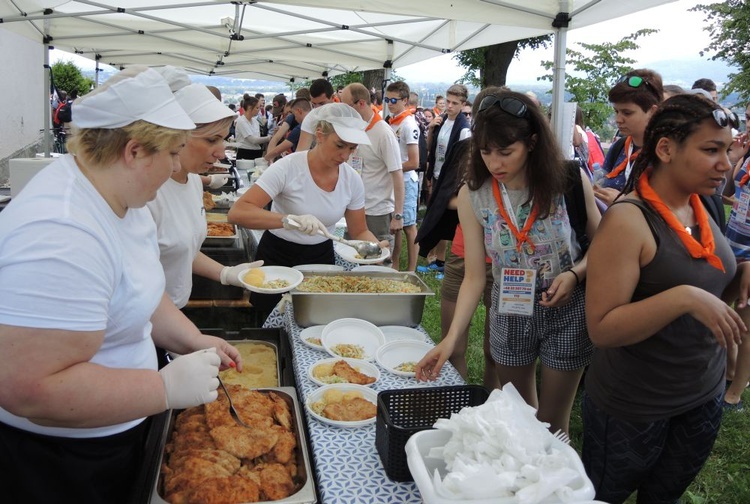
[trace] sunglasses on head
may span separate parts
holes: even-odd
[[[629,87],[634,88],[638,88],[642,85],[648,87],[655,92],[655,88],[653,86],[649,81],[642,77],[635,75],[624,75],[618,79],[617,84],[625,82]]]
[[[528,115],[528,109],[525,103],[516,98],[507,96],[505,97],[498,97],[490,95],[484,98],[480,103],[477,113],[479,114],[493,106],[497,105],[500,109],[509,114],[519,118],[526,118]]]
[[[383,99],[384,102],[389,104],[394,105],[403,99],[404,98],[394,98],[396,97],[389,98],[387,97]]]
[[[738,115],[731,111],[728,112],[722,109],[713,109],[712,115],[715,121],[719,126],[723,128],[728,125],[738,130],[740,125]]]

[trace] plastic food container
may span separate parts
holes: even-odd
[[[405,446],[410,437],[418,432],[432,428],[438,418],[449,418],[452,413],[456,413],[465,407],[482,405],[487,399],[490,393],[483,387],[478,385],[464,385],[461,386],[425,387],[382,391],[378,394],[376,426],[376,448],[387,475],[393,480],[402,482],[413,480],[407,461]]]

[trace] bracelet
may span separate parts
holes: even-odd
[[[576,280],[576,284],[580,284],[580,279],[578,274],[571,268],[571,269],[566,270],[566,271],[571,273],[575,276]]]

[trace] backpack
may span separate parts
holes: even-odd
[[[66,101],[59,104],[53,115],[53,122],[54,126],[59,127],[63,126],[64,123],[72,122],[72,113],[71,106],[70,102]]]
[[[571,227],[575,233],[577,241],[581,248],[581,253],[585,254],[590,244],[590,237],[588,237],[586,229],[587,223],[587,211],[585,197],[582,184],[581,169],[578,163],[574,161],[567,161],[565,165],[567,173],[568,184],[564,196],[565,203]]]

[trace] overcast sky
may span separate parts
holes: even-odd
[[[708,34],[702,29],[705,25],[702,12],[688,12],[688,9],[700,3],[712,3],[705,0],[678,0],[678,1],[587,27],[569,31],[567,38],[568,47],[576,47],[577,42],[599,43],[610,42],[617,42],[626,36],[644,28],[658,29],[659,33],[642,37],[636,41],[640,45],[640,49],[626,54],[638,62],[635,67],[648,67],[651,62],[657,61],[687,59],[700,59],[700,51],[706,48],[710,40]],[[428,82],[452,82],[461,77],[465,71],[457,66],[451,55],[445,55],[419,63],[396,69],[398,75],[407,81]],[[524,51],[511,64],[508,71],[508,83],[536,83],[536,78],[548,73],[541,68],[540,61],[553,60],[553,50]]]

